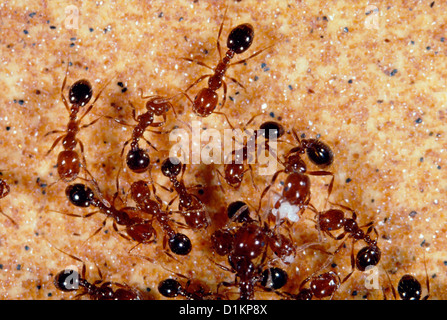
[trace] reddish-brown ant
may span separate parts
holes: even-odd
[[[227,255],[238,257],[244,256],[250,259],[255,259],[263,253],[265,256],[268,246],[281,260],[286,261],[297,252],[291,236],[287,237],[279,232],[276,226],[273,229],[268,226],[266,222],[257,221],[249,217],[248,206],[242,202],[239,204],[230,204],[228,212],[230,220],[224,227],[215,231],[211,237],[212,248],[217,254],[222,256]],[[244,223],[234,228],[228,227],[232,221],[239,221]]]
[[[180,274],[176,273],[177,276],[187,279],[187,281],[184,285],[175,279],[169,278],[161,281],[158,286],[158,290],[161,295],[168,298],[174,298],[178,296],[182,296],[187,299],[192,300],[219,300],[223,299],[223,296],[219,294],[211,292],[209,288],[205,284],[193,281],[185,276]]]
[[[307,152],[311,161],[315,164],[321,167],[328,167],[333,161],[333,155],[331,149],[324,143],[319,140],[312,139],[300,140],[294,129],[292,131],[299,144],[299,146],[293,148],[286,154],[284,163],[280,161],[285,168],[277,171],[273,176],[269,185],[265,188],[261,194],[259,202],[259,210],[263,198],[281,173],[286,173],[287,175],[283,190],[282,195],[276,202],[274,206],[274,210],[279,211],[283,204],[297,207],[297,213],[302,214],[306,208],[313,207],[310,205],[311,191],[311,182],[309,176],[330,176],[332,177],[328,187],[328,199],[332,191],[334,180],[334,173],[325,170],[311,171],[307,171],[307,166],[301,157],[302,153]],[[280,213],[275,214],[280,216]]]
[[[334,255],[339,252],[348,238],[352,238],[352,242],[351,263],[352,271],[341,281],[344,282],[352,275],[356,268],[360,271],[364,271],[375,266],[379,263],[381,256],[381,251],[377,244],[378,233],[372,222],[359,226],[357,222],[357,215],[353,209],[339,204],[334,204],[352,213],[352,218],[345,218],[343,210],[331,209],[318,214],[318,221],[317,228],[332,238],[339,240],[346,238],[334,252]],[[358,251],[358,253],[354,259],[354,243],[362,239],[367,245]],[[344,228],[343,232],[336,237],[330,232]],[[369,235],[373,230],[376,235],[376,239],[374,241]],[[365,233],[362,228],[368,228]]]
[[[10,187],[5,180],[1,179],[0,180],[0,199],[1,199],[7,196],[10,192]],[[0,207],[0,213],[10,220],[17,228],[18,226],[18,225],[11,217],[4,213],[2,209]]]
[[[182,58],[188,61],[197,63],[213,71],[213,73],[201,76],[185,90],[185,94],[192,104],[193,112],[200,117],[207,117],[213,113],[223,115],[226,119],[232,128],[232,126],[226,115],[226,114],[215,111],[218,103],[218,99],[217,90],[223,87],[224,93],[221,106],[224,107],[227,93],[227,84],[223,79],[228,68],[234,65],[244,63],[248,60],[258,55],[272,46],[263,49],[253,54],[247,58],[236,62],[230,63],[231,59],[237,54],[241,54],[250,48],[254,37],[254,28],[248,23],[241,24],[232,29],[229,34],[227,40],[227,47],[228,49],[223,59],[220,46],[220,38],[228,7],[225,10],[224,17],[220,26],[217,39],[217,47],[220,59],[216,67],[213,68],[204,63],[188,58]],[[186,94],[192,87],[208,77],[208,87],[201,89],[195,97],[194,101]],[[231,80],[237,83],[244,88],[236,79],[231,78]]]
[[[340,279],[338,275],[332,271],[331,271],[315,276],[311,276],[307,278],[302,281],[299,287],[299,291],[297,294],[293,294],[282,292],[278,294],[296,300],[310,300],[314,297],[318,299],[329,297],[332,299],[336,291],[339,287],[341,283]],[[304,288],[305,284],[309,282],[309,288]]]
[[[65,133],[56,139],[47,153],[47,155],[53,150],[58,143],[62,140],[62,146],[64,150],[59,153],[57,161],[57,168],[60,179],[66,182],[70,182],[77,178],[80,172],[80,168],[83,166],[87,173],[91,176],[86,167],[86,163],[84,155],[84,147],[81,141],[76,137],[79,131],[92,125],[97,122],[100,118],[98,118],[86,125],[80,126],[82,120],[92,109],[94,105],[107,85],[111,80],[99,91],[97,96],[79,119],[78,118],[79,110],[88,104],[92,97],[92,84],[87,80],[83,79],[77,81],[71,85],[69,89],[68,102],[64,95],[63,91],[65,87],[68,74],[68,65],[61,89],[61,98],[69,114],[69,120],[66,131],[54,130],[46,133],[45,136],[57,133]],[[82,159],[82,164],[78,153],[74,150],[79,143]]]
[[[252,136],[246,141],[240,149],[234,150],[231,153],[231,160],[225,162],[223,175],[218,169],[217,173],[224,178],[225,182],[234,189],[238,189],[243,181],[244,175],[249,169],[251,173],[253,186],[257,189],[253,176],[253,169],[251,165],[253,162],[253,157],[252,152],[256,150],[260,151],[261,148],[258,149],[257,143],[257,139],[259,135],[264,137],[265,141],[264,144],[264,148],[270,152],[273,152],[269,145],[270,139],[277,139],[283,135],[285,131],[281,124],[273,121],[268,121],[261,124],[258,131],[254,131]],[[258,114],[249,120],[245,126],[247,126]],[[248,169],[246,167],[248,161]]]
[[[178,208],[180,212],[183,212],[186,224],[193,229],[200,229],[207,228],[210,222],[208,214],[205,206],[202,202],[196,195],[189,193],[183,182],[183,179],[179,180],[177,178],[180,173],[184,173],[186,168],[186,164],[182,164],[178,158],[170,157],[163,161],[161,168],[161,172],[165,177],[169,178],[179,198],[179,203]],[[171,205],[175,199],[175,198],[168,204]]]
[[[155,95],[144,97],[141,90],[140,95],[141,99],[149,99],[146,103],[146,112],[136,116],[136,109],[130,101],[129,103],[132,109],[132,117],[137,124],[133,125],[129,124],[122,120],[114,119],[117,123],[127,126],[133,126],[132,137],[124,143],[121,153],[121,157],[123,155],[125,147],[130,143],[130,149],[126,156],[126,163],[129,169],[136,173],[142,173],[148,170],[150,163],[150,157],[148,153],[139,146],[139,140],[142,139],[151,147],[155,150],[158,151],[152,144],[151,142],[144,137],[144,132],[149,131],[159,134],[162,132],[149,130],[148,127],[158,128],[162,126],[166,123],[166,114],[171,108],[176,116],[175,110],[169,101],[174,97],[165,98]],[[161,116],[164,120],[159,122],[154,122],[155,116]]]
[[[146,298],[142,292],[127,285],[108,281],[104,282],[100,269],[98,268],[100,279],[95,281],[92,283],[86,279],[86,265],[82,260],[55,247],[59,251],[82,263],[83,265],[81,275],[76,269],[64,269],[57,274],[54,279],[54,284],[58,290],[66,292],[77,291],[81,288],[81,292],[76,295],[75,298],[79,298],[87,294],[92,300],[142,300]]]
[[[139,244],[148,244],[155,241],[156,234],[151,221],[137,216],[130,216],[128,212],[135,211],[135,208],[127,207],[120,209],[115,208],[114,204],[111,205],[106,202],[95,194],[92,189],[83,184],[79,183],[67,186],[65,192],[67,197],[72,204],[78,207],[87,207],[91,205],[97,208],[108,217],[114,219],[113,227],[118,232],[117,224],[125,227],[126,234],[119,233],[122,237],[136,241]],[[98,210],[85,215],[67,214],[67,215],[86,218],[98,212]],[[98,233],[105,225],[106,220],[104,220],[103,224],[91,237]]]
[[[151,192],[146,181],[139,180],[132,183],[131,188],[131,197],[136,203],[138,209],[153,217],[155,217],[160,225],[165,235],[163,243],[163,247],[166,247],[166,243],[167,241],[172,252],[178,255],[186,255],[191,251],[192,247],[190,239],[184,234],[175,232],[171,225],[171,221],[167,213],[160,208],[160,204],[156,201],[150,198]]]
[[[426,286],[428,293],[422,298],[422,287],[419,281],[413,276],[409,274],[403,275],[399,281],[397,291],[399,295],[402,300],[427,300],[430,295],[430,284],[427,269],[425,257],[425,251],[424,254],[424,263],[426,278]],[[391,285],[392,290],[395,301],[397,298],[396,291],[394,287],[392,286],[390,277],[388,273],[385,269],[386,274]],[[385,290],[384,296],[386,300]]]

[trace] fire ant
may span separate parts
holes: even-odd
[[[7,196],[10,192],[10,187],[7,183],[7,182],[2,179],[0,179],[0,199],[1,199]],[[18,226],[18,225],[15,221],[15,220],[11,218],[11,217],[4,213],[2,209],[0,207],[0,213],[10,220],[17,228]]]
[[[162,174],[170,180],[179,198],[179,203],[178,208],[184,215],[186,224],[193,229],[198,229],[207,228],[209,224],[209,218],[205,206],[202,202],[196,195],[189,193],[183,182],[183,179],[179,180],[177,178],[180,173],[183,175],[186,169],[186,164],[182,164],[178,158],[173,157],[169,157],[162,162],[161,169]],[[175,198],[168,204],[171,205],[176,198]]]
[[[52,134],[65,132],[56,139],[46,155],[48,155],[62,139],[62,146],[64,150],[59,153],[57,161],[57,168],[60,179],[66,182],[70,182],[76,179],[80,172],[82,166],[91,177],[90,173],[86,167],[86,161],[84,155],[84,147],[82,143],[76,136],[79,131],[92,125],[97,122],[100,118],[98,118],[88,124],[80,126],[82,120],[91,110],[105,88],[111,80],[108,81],[105,86],[101,89],[96,97],[80,118],[78,120],[78,114],[81,108],[87,105],[91,99],[93,92],[91,83],[87,80],[83,79],[77,81],[70,86],[68,96],[69,104],[63,93],[65,87],[68,74],[68,65],[61,89],[61,98],[69,114],[69,120],[66,131],[54,130],[46,133],[45,137]],[[82,164],[78,153],[74,150],[79,143],[82,159]]]
[[[399,281],[397,289],[399,295],[402,300],[427,300],[430,295],[430,284],[428,275],[427,270],[425,256],[425,251],[424,254],[424,263],[426,278],[426,286],[428,293],[422,298],[422,287],[419,281],[413,276],[409,274],[403,275]],[[397,297],[395,288],[391,285],[394,298],[396,300]],[[391,279],[390,278],[388,272],[385,271],[387,276],[390,283],[391,284]],[[384,296],[386,300],[385,291]]]
[[[231,151],[231,159],[229,163],[226,162],[224,166],[224,171],[223,175],[218,169],[217,173],[222,177],[229,186],[235,189],[239,188],[243,180],[244,175],[249,169],[251,173],[253,186],[257,189],[253,176],[253,169],[251,165],[253,158],[251,152],[256,150],[258,148],[257,143],[257,139],[259,135],[263,136],[265,140],[264,144],[264,148],[270,152],[273,152],[269,145],[270,138],[277,139],[283,135],[285,131],[282,125],[273,121],[267,121],[260,125],[259,131],[254,131],[253,135],[248,140],[244,142],[243,146],[240,149]],[[258,114],[253,117],[247,122],[246,127]],[[248,169],[244,168],[248,160]],[[243,131],[247,130],[244,127]],[[258,152],[261,150],[259,147]]]
[[[381,251],[377,244],[378,233],[372,222],[359,226],[357,222],[357,215],[353,209],[339,204],[334,204],[352,213],[352,218],[345,218],[343,210],[331,209],[318,214],[318,221],[317,228],[335,240],[339,240],[346,238],[334,252],[333,255],[339,252],[348,238],[352,238],[351,266],[352,270],[343,280],[344,283],[352,274],[356,268],[360,271],[364,271],[368,268],[375,266],[379,263],[381,256]],[[358,251],[355,259],[354,256],[354,243],[362,239],[367,245]],[[330,232],[344,228],[343,232],[336,237]],[[374,241],[369,235],[373,230],[377,237]],[[368,228],[365,233],[362,228]]]
[[[286,272],[279,268],[268,268],[262,271],[263,263],[257,266],[253,262],[249,257],[243,256],[229,255],[228,260],[231,268],[218,264],[217,264],[221,269],[235,273],[236,279],[233,283],[223,282],[219,283],[218,286],[223,285],[227,287],[232,286],[238,286],[239,290],[239,300],[249,300],[253,299],[256,285],[260,285],[265,291],[269,291],[273,289],[279,289],[287,283],[288,277]]]
[[[152,225],[152,221],[135,216],[130,216],[127,211],[135,211],[135,208],[127,207],[120,209],[115,208],[114,204],[111,205],[106,202],[95,194],[91,188],[81,183],[67,185],[65,192],[68,199],[72,204],[78,207],[87,207],[91,205],[95,207],[109,218],[110,217],[114,219],[113,226],[114,230],[118,232],[117,225],[125,226],[126,234],[119,233],[119,235],[129,240],[133,240],[141,244],[148,244],[155,241],[156,234]],[[95,211],[85,215],[67,214],[66,215],[85,218],[97,213],[98,211]],[[91,237],[95,235],[105,226],[106,220],[104,220],[103,224]]]
[[[254,30],[253,26],[247,23],[241,24],[232,29],[229,34],[227,40],[227,50],[223,59],[220,44],[220,38],[228,7],[227,7],[218,33],[217,42],[217,47],[220,59],[216,67],[213,68],[202,62],[187,58],[182,59],[196,63],[209,69],[214,71],[212,74],[203,75],[190,85],[184,92],[186,96],[192,104],[193,112],[200,117],[207,117],[213,113],[223,115],[232,128],[233,128],[225,113],[215,111],[218,103],[218,96],[216,91],[222,87],[224,91],[222,107],[225,105],[227,90],[227,85],[223,78],[228,68],[234,65],[244,63],[248,60],[258,55],[270,47],[265,48],[253,54],[247,58],[236,62],[230,63],[231,59],[237,54],[241,54],[250,48],[254,38]],[[194,101],[186,94],[191,88],[208,77],[208,87],[202,88],[195,97]],[[230,78],[230,79],[244,88],[236,79]]]
[[[272,229],[268,226],[266,222],[257,221],[249,217],[248,206],[243,203],[236,202],[229,205],[228,210],[228,214],[230,218],[229,222],[222,228],[217,230],[212,234],[211,239],[212,248],[220,256],[231,255],[237,257],[246,257],[250,259],[254,259],[264,253],[264,257],[269,246],[276,256],[285,261],[296,253],[296,249],[291,236],[287,237],[280,233],[277,225]],[[229,228],[230,222],[237,221],[243,222],[243,224],[235,228]]]
[[[119,283],[108,281],[104,282],[100,269],[98,268],[100,279],[90,283],[86,278],[86,265],[82,260],[55,247],[59,251],[82,263],[83,265],[81,275],[76,269],[64,269],[57,274],[54,279],[54,284],[58,290],[66,292],[76,291],[82,288],[82,291],[75,296],[75,298],[79,298],[84,295],[88,295],[93,300],[142,300],[146,298],[141,291]],[[114,285],[117,289],[113,289]]]
[[[296,206],[300,215],[307,208],[313,206],[309,205],[311,196],[311,182],[309,176],[330,176],[332,177],[328,187],[328,199],[332,191],[334,180],[334,175],[332,172],[323,170],[313,171],[307,171],[307,166],[301,157],[302,153],[307,152],[310,161],[322,168],[329,166],[333,161],[333,154],[329,146],[319,140],[311,139],[300,139],[293,128],[292,132],[299,145],[293,148],[286,154],[284,163],[280,161],[285,168],[277,171],[273,176],[269,185],[263,191],[260,197],[259,204],[259,210],[263,198],[281,173],[286,173],[287,175],[282,195],[276,202],[271,212],[280,211],[276,214],[280,214],[282,205]]]
[[[192,300],[219,300],[223,299],[223,296],[219,294],[211,292],[204,284],[196,282],[192,283],[191,279],[188,279],[186,276],[176,273],[177,276],[187,279],[186,285],[181,284],[178,280],[170,278],[161,281],[158,286],[158,290],[161,295],[168,298],[174,298],[178,296],[182,296],[187,299]]]
[[[296,300],[310,300],[314,297],[318,299],[329,297],[332,299],[334,294],[341,284],[340,278],[337,274],[332,271],[331,271],[315,276],[311,276],[307,278],[302,281],[299,287],[299,292],[296,294],[292,294],[283,292],[277,293],[283,296]],[[305,284],[309,282],[309,288],[304,288]]]
[[[163,211],[160,207],[160,205],[157,201],[150,199],[151,192],[146,181],[139,180],[132,183],[131,188],[131,197],[136,203],[138,209],[156,218],[162,229],[165,234],[163,245],[163,247],[166,247],[166,241],[167,241],[172,252],[178,255],[188,255],[192,248],[191,240],[184,234],[175,232],[170,223],[170,219],[167,212]]]
[[[149,99],[146,103],[146,112],[136,116],[136,109],[130,101],[129,103],[132,109],[132,117],[137,124],[133,125],[127,123],[121,120],[113,118],[117,123],[126,126],[132,126],[133,128],[132,137],[124,143],[121,153],[121,157],[123,155],[125,147],[130,143],[130,149],[126,156],[126,163],[129,169],[136,173],[142,173],[148,170],[150,163],[150,156],[145,150],[139,147],[139,140],[142,139],[151,147],[155,150],[158,151],[144,136],[144,132],[148,131],[159,134],[163,132],[148,130],[148,127],[160,128],[166,123],[166,114],[171,108],[176,116],[177,116],[174,108],[169,101],[175,97],[165,98],[156,95],[148,96],[143,96],[142,90],[140,92],[140,98],[145,99]],[[163,121],[158,122],[154,122],[154,116],[159,116],[163,117]]]

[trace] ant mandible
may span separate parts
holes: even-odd
[[[224,93],[221,107],[225,105],[227,90],[227,85],[223,78],[228,68],[234,65],[244,63],[248,60],[260,54],[271,46],[265,48],[253,54],[247,58],[236,62],[230,63],[231,59],[237,54],[241,54],[250,48],[254,37],[254,27],[248,23],[241,24],[232,29],[229,34],[227,40],[227,50],[223,59],[220,46],[220,38],[228,7],[226,7],[223,19],[218,33],[217,42],[217,47],[220,59],[215,69],[202,62],[199,62],[189,58],[182,58],[191,62],[195,62],[213,71],[213,73],[201,76],[187,88],[184,92],[186,96],[192,104],[193,112],[200,117],[207,117],[213,113],[223,115],[232,128],[233,127],[225,114],[215,111],[218,103],[218,99],[217,90],[223,87]],[[202,88],[195,97],[194,101],[186,94],[192,87],[208,77],[208,87]],[[236,79],[230,79],[244,88]]]
[[[7,196],[10,192],[10,187],[5,180],[1,179],[0,180],[0,199],[1,199]],[[9,216],[10,215],[5,214],[1,208],[0,209],[0,213],[10,220],[17,228],[18,226],[19,225],[15,222],[16,221]]]
[[[54,130],[46,133],[45,137],[51,134],[60,133],[65,133],[56,139],[46,155],[49,154],[62,139],[62,146],[64,150],[59,153],[57,160],[57,169],[60,179],[66,182],[70,182],[76,179],[80,172],[82,166],[91,177],[90,173],[86,167],[86,163],[84,153],[84,147],[81,140],[76,137],[79,131],[92,125],[97,122],[100,118],[98,118],[86,125],[80,126],[82,120],[92,109],[94,105],[107,85],[111,80],[108,81],[105,85],[98,93],[96,97],[79,119],[78,118],[79,110],[88,104],[92,97],[93,92],[91,83],[87,80],[83,79],[77,81],[69,87],[68,102],[63,93],[66,84],[68,73],[68,62],[66,72],[61,89],[61,98],[69,114],[69,120],[66,131]],[[82,164],[78,153],[75,150],[77,144],[79,144],[82,157]]]

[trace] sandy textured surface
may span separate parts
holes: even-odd
[[[270,45],[274,46],[246,63],[229,68],[228,75],[238,80],[247,90],[228,80],[228,100],[223,110],[236,127],[242,127],[253,115],[264,112],[252,125],[272,118],[308,137],[319,137],[330,145],[336,155],[331,170],[336,175],[331,201],[356,208],[360,225],[374,220],[383,256],[378,270],[380,287],[392,298],[389,282],[383,270],[387,270],[395,287],[403,274],[411,273],[425,286],[424,251],[433,299],[446,299],[446,209],[447,173],[446,112],[447,46],[446,19],[447,3],[439,1],[375,1],[373,7],[366,1],[181,1],[3,1],[0,5],[0,153],[2,177],[11,187],[11,193],[0,201],[1,209],[18,223],[18,228],[1,215],[0,250],[0,298],[5,299],[71,299],[76,293],[62,293],[53,286],[54,274],[71,265],[81,269],[82,264],[51,247],[49,243],[84,260],[89,281],[98,279],[97,265],[104,279],[128,284],[160,299],[156,286],[161,279],[175,276],[169,270],[206,283],[213,289],[220,281],[234,281],[234,275],[209,262],[208,257],[225,265],[225,260],[212,254],[209,245],[209,234],[224,223],[224,208],[230,201],[242,199],[256,204],[259,197],[248,176],[237,193],[225,185],[226,192],[222,194],[213,166],[189,165],[185,177],[186,185],[206,184],[202,198],[208,208],[214,224],[204,232],[184,231],[194,241],[191,255],[173,260],[164,253],[161,242],[137,248],[131,252],[156,259],[155,264],[127,253],[135,244],[122,238],[114,231],[110,220],[99,234],[84,242],[105,221],[102,213],[83,219],[66,216],[59,212],[80,214],[91,212],[70,206],[64,194],[65,183],[57,181],[56,160],[61,144],[45,157],[57,135],[43,137],[50,130],[64,130],[69,117],[59,95],[67,64],[71,62],[67,85],[83,78],[92,82],[95,95],[111,77],[115,77],[105,89],[84,124],[104,115],[132,122],[129,100],[143,113],[144,104],[139,95],[139,87],[147,94],[173,95],[184,90],[198,77],[209,72],[206,68],[177,58],[186,56],[215,67],[218,60],[216,40],[226,4],[228,11],[221,38],[223,49],[230,28],[246,21],[256,29],[254,43],[242,58]],[[123,159],[119,156],[124,142],[130,138],[131,131],[108,118],[103,118],[78,134],[83,143],[88,166],[106,198],[110,199],[115,191],[115,178]],[[305,250],[288,266],[279,261],[271,262],[288,270],[290,280],[284,291],[296,292],[297,285],[320,266],[327,257],[317,250]],[[334,299],[383,299],[382,289],[366,289],[366,274],[358,271],[336,291]],[[169,113],[167,129],[200,120],[204,128],[229,128],[221,116],[214,115],[202,120],[191,113],[191,105],[185,98],[174,103],[179,115],[178,121]],[[149,149],[154,163],[153,176],[162,185],[169,186],[169,181],[160,177],[158,159],[164,160],[169,144],[168,137],[147,133],[147,137],[161,152]],[[293,238],[298,246],[319,239],[309,212],[293,226]],[[342,278],[350,272],[350,241],[325,271],[332,270]],[[328,177],[312,177],[312,202],[320,209],[326,200]],[[119,182],[127,193],[130,181],[149,177],[122,171]],[[328,250],[335,250],[340,242],[327,239],[322,245]],[[78,29],[68,29],[75,23],[72,3],[79,10]],[[279,298],[257,289],[256,298]],[[261,188],[271,177],[258,176],[256,182]],[[158,188],[164,201],[169,201],[174,196]],[[237,298],[237,289],[232,289],[230,297]],[[205,84],[190,89],[192,95]],[[291,147],[283,143],[280,150],[285,151]],[[355,252],[363,246],[357,242]]]

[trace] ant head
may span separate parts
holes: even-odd
[[[245,277],[251,277],[255,273],[255,269],[256,269],[254,264],[248,256],[240,256],[232,254],[228,255],[228,260],[230,265],[234,270],[236,274],[240,276],[242,275]]]
[[[422,292],[422,290],[421,285],[417,279],[412,276],[407,274],[402,277],[399,282],[397,290],[402,300],[420,300]]]
[[[251,45],[253,41],[254,35],[254,29],[250,24],[246,23],[237,26],[231,30],[227,40],[227,47],[231,50],[238,54],[245,52]]]
[[[223,229],[225,230],[217,230],[212,234],[211,239],[212,247],[213,249],[218,255],[223,256],[227,255],[231,252],[233,243],[233,234],[228,230]]]
[[[283,287],[287,282],[288,278],[287,272],[279,268],[273,267],[263,271],[261,281],[261,285],[266,288],[279,289]]]
[[[129,151],[126,157],[126,163],[130,170],[131,170],[136,173],[142,173],[148,170],[150,163],[150,158],[148,154],[145,150],[138,148],[139,149],[131,150]]]
[[[280,137],[284,135],[285,131],[284,127],[279,123],[274,121],[267,121],[260,125],[261,135],[267,140],[271,140],[269,139],[275,140]]]
[[[161,116],[167,113],[171,107],[170,103],[160,98],[156,97],[152,99],[151,99],[146,102],[146,109],[151,113],[152,113],[157,116]]]
[[[161,295],[165,297],[171,298],[175,297],[181,292],[182,288],[181,284],[176,280],[174,279],[167,279],[162,281],[161,281],[158,286],[158,290]]]
[[[60,272],[55,276],[54,283],[56,287],[60,290],[68,292],[78,290],[79,286],[79,280],[80,276],[78,272],[74,270],[70,269],[65,269]]]
[[[93,191],[88,187],[83,184],[77,183],[78,184],[68,185],[66,188],[65,192],[67,197],[72,204],[78,207],[87,207],[90,205],[94,195]]]
[[[181,233],[176,233],[173,237],[169,239],[169,246],[171,250],[174,254],[181,255],[188,255],[192,248],[192,245],[190,239],[185,235]]]
[[[83,107],[85,105],[89,102],[92,96],[92,87],[89,81],[87,80],[82,79],[75,82],[69,89],[69,100],[72,105],[75,105]]]
[[[150,198],[151,192],[147,182],[143,180],[139,180],[134,182],[133,182],[130,189],[131,197],[137,204],[141,204],[145,201],[143,200]]]
[[[306,152],[310,161],[316,165],[323,168],[331,165],[334,159],[333,153],[330,147],[322,141],[313,139],[309,139],[307,142],[308,145],[306,149]]]
[[[182,168],[182,164],[178,158],[174,157],[170,157],[163,161],[161,168],[161,171],[163,175],[169,178],[178,176],[181,172]]]
[[[307,171],[307,167],[306,163],[302,159],[299,153],[292,153],[287,157],[285,165],[286,169],[284,170],[289,173],[293,172],[300,173],[304,173]]]

